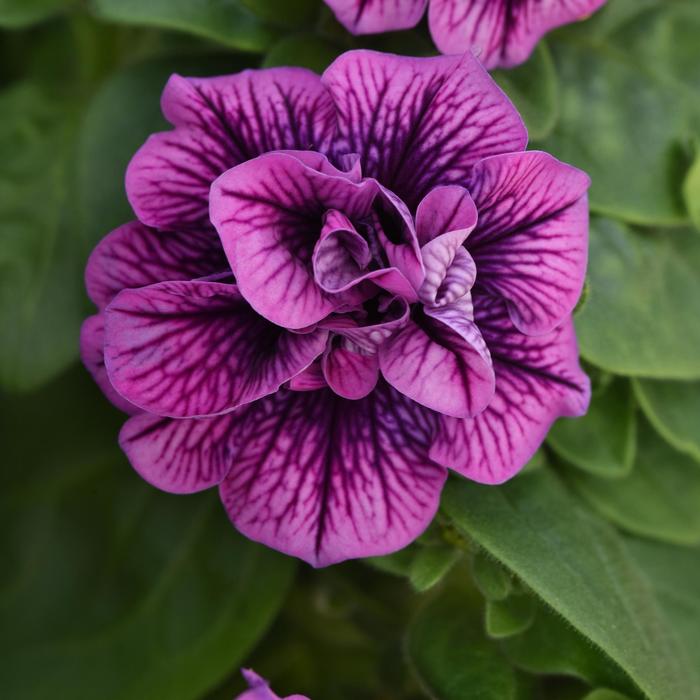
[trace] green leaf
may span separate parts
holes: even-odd
[[[688,218],[680,192],[687,165],[685,156],[679,146],[697,132],[700,115],[700,96],[659,74],[662,70],[653,52],[648,49],[642,57],[626,53],[625,48],[632,39],[629,35],[600,38],[584,29],[563,36],[568,40],[553,41],[551,45],[560,82],[560,116],[557,126],[545,143],[545,149],[561,159],[580,167],[591,175],[590,201],[592,210],[638,224],[675,225],[685,223]]]
[[[620,694],[615,691],[603,688],[601,689],[597,689],[586,695],[582,700],[630,700],[629,696]]]
[[[0,286],[0,386],[14,390],[27,390],[38,386],[65,368],[77,356],[77,335],[84,313],[82,272],[87,249],[75,224],[72,208],[67,206],[73,186],[71,165],[78,122],[76,105],[50,98],[34,85],[23,82],[0,95],[0,218],[1,222]]]
[[[245,51],[264,51],[279,37],[279,31],[266,25],[257,17],[239,0],[147,0],[92,0],[93,8],[98,17],[111,21],[183,31],[201,37],[215,41],[232,48]]]
[[[0,27],[15,29],[26,27],[41,21],[47,19],[73,4],[73,0],[0,0]]]
[[[513,589],[513,583],[511,574],[491,555],[484,549],[480,548],[475,552],[472,562],[472,573],[475,583],[480,591],[488,601],[500,601],[506,599],[511,593]]]
[[[462,596],[452,593],[440,597],[420,611],[409,627],[407,642],[407,653],[409,661],[429,696],[438,700],[516,700],[518,693],[516,675],[494,644],[484,639],[480,631],[481,625],[468,611]]]
[[[551,429],[547,438],[548,443],[557,454],[572,464],[586,471],[603,477],[618,478],[629,473],[633,463],[636,446],[636,405],[629,382],[618,379],[600,391],[594,392],[590,406],[586,415],[580,418],[561,418]]]
[[[164,57],[140,62],[116,73],[105,82],[93,99],[85,116],[80,138],[79,161],[80,199],[83,226],[91,246],[114,228],[134,218],[124,190],[124,176],[129,160],[150,134],[170,127],[161,115],[160,96],[170,75],[175,72],[198,75],[208,75],[239,70],[250,63],[236,56],[194,56]]]
[[[241,4],[262,20],[271,24],[277,25],[287,29],[299,29],[313,25],[315,17],[319,9],[319,3],[315,0],[241,0]],[[289,65],[299,65],[293,63]]]
[[[697,310],[700,305],[700,236],[689,230],[633,230],[613,221],[599,219],[591,222],[589,272],[591,287],[588,303],[575,318],[581,352],[587,360],[609,371],[625,375],[669,379],[691,379],[700,378],[700,325],[697,321]]]
[[[690,656],[690,667],[694,673],[695,688],[700,688],[700,598],[697,593],[700,589],[700,549],[673,546],[629,537],[627,543],[628,548],[649,579],[664,612],[675,632],[683,643],[683,651]]]
[[[534,620],[535,612],[535,602],[531,595],[525,594],[512,595],[501,601],[487,601],[486,608],[485,626],[487,634],[491,637],[498,639],[507,638],[521,633],[528,629]]]
[[[118,417],[80,367],[36,395],[19,400],[3,397],[0,407],[5,466],[0,508],[3,565],[0,581],[0,665],[4,695],[15,700],[48,700],[55,698],[121,700],[197,700],[236,667],[276,614],[294,571],[293,561],[242,538],[231,528],[214,492],[184,498],[163,494],[139,479],[115,446]],[[31,469],[25,460],[31,454]]]
[[[461,552],[453,547],[443,546],[427,546],[419,548],[411,563],[409,573],[409,579],[415,590],[422,592],[431,588],[442,580],[445,575],[449,572],[461,556]]]
[[[693,545],[700,544],[700,465],[688,456],[674,450],[644,421],[640,426],[638,451],[633,470],[628,476],[613,483],[579,472],[571,473],[570,478],[577,492],[593,507],[612,522],[629,532],[677,544]]]
[[[691,167],[688,171],[683,184],[683,196],[691,219],[695,227],[700,230],[700,143],[696,147],[696,153],[695,158]]]
[[[263,67],[283,66],[294,65],[308,68],[321,74],[328,66],[342,51],[341,47],[313,34],[300,34],[287,37],[275,44],[267,54],[263,63]]]
[[[541,140],[548,136],[555,127],[559,114],[558,94],[559,89],[556,71],[549,51],[545,42],[540,42],[532,57],[524,64],[512,70],[504,71],[494,71],[493,76],[499,85],[513,102],[525,121],[531,140]]]
[[[519,668],[530,673],[541,675],[566,676],[579,679],[593,685],[605,685],[621,690],[634,692],[634,686],[618,665],[593,645],[560,616],[541,603],[535,608],[533,621],[523,633],[504,640],[502,647],[509,659]]]
[[[443,507],[454,523],[512,571],[542,599],[622,668],[652,700],[666,700],[673,698],[695,699],[700,697],[700,685],[695,684],[683,654],[660,612],[644,578],[625,550],[623,542],[609,526],[584,512],[553,475],[546,471],[537,471],[520,477],[498,488],[480,485],[456,478],[451,479],[443,493]]]
[[[638,400],[646,416],[659,433],[675,448],[690,455],[700,461],[700,390],[700,382],[681,382],[650,380],[634,380],[633,385]]]

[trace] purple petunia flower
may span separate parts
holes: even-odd
[[[428,20],[431,36],[442,54],[456,54],[471,50],[476,54],[487,68],[516,66],[527,59],[542,36],[554,28],[585,18],[604,4],[607,0],[325,0],[341,23],[353,34],[371,34],[411,28],[418,24],[428,4]]]
[[[513,106],[473,56],[415,59],[356,50],[342,55],[321,77],[301,68],[268,69],[209,79],[171,77],[161,103],[175,130],[152,135],[131,161],[126,178],[128,195],[139,219],[112,232],[95,248],[86,270],[87,290],[100,311],[82,327],[82,356],[97,382],[116,405],[131,414],[119,439],[134,468],[149,482],[171,493],[190,493],[217,485],[232,522],[248,537],[321,566],[354,557],[384,554],[405,546],[424,530],[435,513],[448,467],[475,481],[494,484],[510,479],[536,451],[556,417],[586,412],[589,384],[579,366],[571,313],[582,289],[587,253],[587,175],[542,152],[525,152],[526,130]]]
[[[249,686],[248,690],[237,696],[236,700],[310,700],[305,696],[295,694],[282,699],[271,690],[267,681],[250,669],[243,669],[242,673]]]

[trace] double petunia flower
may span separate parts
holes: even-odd
[[[454,54],[473,51],[487,68],[503,67],[508,68],[518,65],[527,59],[542,36],[552,29],[584,18],[602,6],[607,0],[325,0],[341,23],[353,34],[371,34],[411,28],[417,25],[428,7],[428,23],[432,37],[439,51],[445,54]]]
[[[405,546],[423,531],[435,514],[448,468],[479,482],[496,484],[511,478],[535,452],[555,418],[585,413],[590,386],[579,366],[571,313],[581,292],[587,257],[587,175],[541,152],[525,151],[528,134],[516,110],[472,55],[416,59],[356,50],[339,57],[321,77],[299,68],[268,69],[209,79],[171,77],[161,103],[173,130],[151,136],[133,158],[126,179],[128,197],[139,219],[112,232],[95,248],[86,271],[87,292],[100,311],[82,327],[82,358],[113,403],[131,414],[119,439],[133,466],[148,481],[167,492],[188,493],[217,486],[232,522],[246,536],[321,567],[348,558],[383,554]]]

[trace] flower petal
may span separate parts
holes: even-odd
[[[120,410],[130,414],[138,413],[140,409],[119,394],[112,385],[107,374],[104,358],[104,314],[99,314],[88,317],[82,324],[80,335],[80,353],[82,361],[98,386],[114,406]]]
[[[512,67],[526,60],[541,37],[553,28],[584,18],[604,4],[605,0],[459,0],[431,0],[429,10],[429,24],[432,37],[441,52],[447,54],[460,53],[471,50],[476,54],[487,68],[502,67]]]
[[[395,193],[414,211],[421,199],[434,187],[464,182],[474,163],[486,156],[525,149],[528,134],[517,110],[472,55],[425,58],[411,58],[359,50],[344,53],[323,73],[322,80],[330,91],[338,110],[339,137],[336,141],[337,151],[359,153],[364,175],[374,177]]]
[[[254,312],[233,285],[202,281],[167,282],[135,290],[125,290],[107,307],[106,363],[110,379],[119,392],[140,407],[154,413],[176,417],[192,417],[222,413],[276,391],[281,385],[310,364],[324,350],[327,331],[315,331],[303,334],[293,333],[269,323]]]
[[[322,366],[324,376],[328,384],[336,394],[347,399],[354,400],[365,398],[375,387],[379,377],[379,365],[377,355],[359,352],[357,348],[346,345],[342,345],[338,347],[332,347],[323,355]]]
[[[587,260],[588,220],[587,190],[591,180],[582,171],[558,161],[546,153],[533,151],[489,158],[476,165],[468,185],[479,212],[479,223],[467,240],[466,246],[476,263],[479,284],[490,293],[502,296],[508,303],[513,322],[523,333],[534,334],[547,333],[572,311],[578,301],[583,285]]]
[[[382,374],[391,385],[413,400],[438,412],[457,417],[473,416],[485,409],[494,394],[494,376],[488,350],[474,321],[470,319],[471,301],[459,301],[447,306],[433,309],[426,308],[379,348],[379,357]]]
[[[133,467],[142,478],[163,491],[182,494],[197,492],[219,484],[232,466],[228,445],[233,426],[239,418],[237,411],[210,418],[175,419],[143,412],[127,421],[120,432],[120,445]]]
[[[407,545],[426,528],[437,508],[446,472],[427,458],[436,416],[381,383],[373,393],[358,401],[347,401],[326,390],[314,392],[281,392],[255,403],[236,427],[232,448],[233,469],[221,485],[221,497],[235,526],[250,538],[303,559],[315,566],[324,566],[351,558],[385,554]]]
[[[417,207],[416,218],[416,230],[419,243],[423,247],[429,242],[441,235],[448,232],[461,232],[463,236],[462,243],[477,224],[478,216],[476,206],[468,190],[458,185],[437,187],[429,192]]]
[[[183,233],[158,231],[135,221],[121,226],[103,238],[90,255],[86,269],[86,286],[90,299],[102,310],[120,291],[127,288],[136,288],[163,281],[192,279],[230,270],[217,235],[213,230],[198,231],[194,230]]]
[[[269,151],[283,149],[310,149],[325,152],[335,129],[336,118],[332,101],[315,73],[301,68],[273,68],[261,70],[248,70],[234,75],[211,78],[185,78],[174,74],[166,85],[161,102],[163,114],[176,129],[151,136],[132,159],[127,172],[126,185],[129,200],[139,219],[148,225],[166,229],[208,225],[208,196],[211,183],[229,168]]]
[[[460,420],[443,416],[430,456],[440,463],[454,469],[468,478],[482,483],[495,484],[508,480],[523,467],[541,444],[553,422],[560,416],[578,416],[586,412],[590,396],[589,380],[580,368],[573,324],[569,318],[547,335],[533,337],[521,334],[512,324],[505,305],[501,300],[490,297],[475,297],[476,320],[490,349],[496,376],[496,394],[487,409],[475,418]]]
[[[290,328],[298,329],[315,323],[343,304],[343,298],[323,291],[315,282],[312,266],[312,254],[327,212],[334,209],[351,218],[367,216],[378,188],[373,181],[353,182],[340,171],[333,175],[311,168],[290,154],[274,153],[256,158],[228,171],[214,183],[211,193],[211,218],[218,231],[241,292],[257,312],[274,323]]]
[[[326,0],[326,4],[332,9],[338,20],[347,30],[356,35],[379,33],[412,28],[419,22],[425,10],[427,0]]]

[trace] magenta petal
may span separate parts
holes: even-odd
[[[347,30],[356,35],[379,33],[412,28],[419,22],[425,10],[427,0],[325,0],[336,16],[338,20]]]
[[[429,22],[431,34],[439,50],[447,55],[472,50],[488,68],[514,66],[526,60],[541,37],[551,29],[584,18],[604,4],[605,0],[431,0],[429,8]]]
[[[126,184],[129,200],[139,219],[148,225],[165,229],[207,225],[208,221],[208,200],[210,185],[218,176],[230,168],[268,151],[282,149],[311,149],[325,152],[335,129],[336,117],[331,99],[315,73],[301,68],[273,68],[262,70],[248,70],[234,75],[211,78],[185,78],[173,74],[166,87],[161,100],[163,113],[176,129],[151,136],[133,158],[127,171]]]
[[[211,228],[204,231],[190,231],[183,233],[158,231],[135,221],[121,226],[103,238],[90,255],[85,273],[88,295],[101,310],[123,289],[140,287],[167,280],[187,280],[229,270],[229,266],[217,235]]]
[[[488,350],[476,324],[470,317],[471,303],[467,298],[443,307],[425,310],[389,339],[379,350],[380,367],[383,375],[389,383],[411,399],[440,413],[458,417],[475,416],[488,405],[494,393],[494,375]]]
[[[231,467],[232,463],[228,446],[231,432],[238,417],[237,411],[212,418],[177,419],[142,413],[125,422],[120,434],[120,444],[133,467],[141,477],[161,490],[173,493],[192,493],[209,488],[221,482]]]
[[[322,80],[330,91],[338,110],[339,134],[336,144],[338,152],[359,153],[365,176],[375,177],[414,210],[422,198],[435,186],[464,183],[474,163],[486,156],[525,149],[528,135],[521,118],[512,104],[474,57],[470,55],[428,58],[410,58],[362,50],[344,53],[323,74]]]
[[[295,694],[282,699],[271,690],[267,681],[250,669],[242,669],[242,674],[249,686],[249,690],[238,696],[235,700],[310,700],[305,696]]]
[[[104,358],[104,314],[89,316],[82,324],[80,335],[80,353],[82,361],[99,387],[112,404],[120,410],[130,414],[138,413],[140,409],[119,394],[112,385],[107,374]]]
[[[578,301],[584,281],[587,258],[588,218],[587,191],[590,181],[587,175],[578,169],[560,162],[547,154],[533,151],[490,158],[476,165],[468,185],[479,212],[479,223],[465,243],[476,263],[479,284],[492,294],[500,295],[507,300],[512,320],[522,332],[530,334],[547,333],[572,311]]]
[[[367,180],[356,184],[339,171],[334,175],[312,168],[289,154],[273,153],[256,158],[228,171],[214,183],[211,193],[211,219],[217,229],[242,294],[260,314],[274,323],[296,329],[316,323],[343,304],[343,299],[325,292],[317,285],[312,268],[312,254],[328,210],[336,209],[352,219],[367,216],[377,191],[376,183]]]
[[[324,376],[328,384],[336,394],[351,400],[361,399],[368,395],[376,386],[379,376],[379,365],[377,355],[360,352],[356,346],[352,347],[343,345],[329,349],[322,359],[322,365]]]
[[[327,332],[319,330],[303,334],[293,333],[269,323],[254,312],[233,285],[201,281],[167,282],[120,293],[107,309],[105,358],[110,380],[121,394],[143,409],[162,415],[181,417],[212,415],[225,412],[275,391],[285,382],[308,366],[324,350]]]
[[[460,232],[464,241],[477,224],[478,216],[476,206],[468,190],[458,185],[437,187],[429,192],[425,198],[419,203],[416,213],[416,228],[419,244],[424,247],[428,242],[447,232]]]
[[[281,392],[253,404],[242,423],[237,425],[232,446],[233,469],[221,485],[221,497],[235,526],[250,538],[303,559],[315,566],[324,566],[351,558],[387,554],[406,545],[422,532],[435,514],[447,471],[426,459],[437,417],[381,383],[369,396],[358,401],[346,401],[327,390],[314,392]]]
[[[287,385],[290,390],[297,391],[313,391],[328,387],[322,368],[320,359],[315,361],[300,373],[291,378]]]
[[[476,320],[490,349],[496,376],[496,394],[487,409],[475,418],[462,420],[442,416],[439,432],[431,452],[432,458],[473,480],[489,484],[500,483],[510,478],[523,467],[543,441],[552,423],[560,416],[578,416],[586,412],[590,396],[589,380],[580,368],[574,329],[571,319],[566,319],[558,328],[546,335],[536,337],[523,335],[513,326],[504,303],[495,298],[481,297],[475,300]]]

